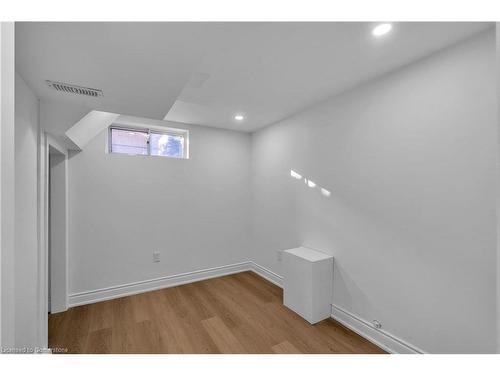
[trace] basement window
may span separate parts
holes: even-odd
[[[116,126],[109,127],[109,153],[113,153],[133,155],[139,155],[158,156],[174,158],[188,158],[187,148],[188,134],[187,130],[171,129],[164,130],[141,128],[132,128]]]

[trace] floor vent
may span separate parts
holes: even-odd
[[[47,80],[48,86],[58,91],[74,94],[80,95],[84,95],[94,97],[98,97],[103,96],[102,90],[98,89],[84,87],[76,85],[58,82]]]

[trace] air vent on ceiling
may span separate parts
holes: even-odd
[[[98,89],[84,87],[76,85],[53,81],[47,80],[48,86],[58,91],[69,93],[94,97],[98,97],[103,96],[102,90]]]

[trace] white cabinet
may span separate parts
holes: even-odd
[[[312,324],[316,323],[331,316],[331,308],[333,288],[333,257],[322,252],[304,247],[300,247],[283,251],[284,273],[284,305],[294,311]]]

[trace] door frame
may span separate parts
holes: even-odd
[[[51,147],[64,155],[65,181],[65,214],[66,218],[65,223],[65,262],[66,266],[64,270],[66,283],[64,287],[65,293],[65,311],[68,307],[68,254],[69,242],[68,177],[68,150],[49,134],[42,131],[40,139],[39,196],[39,253],[38,270],[39,276],[38,291],[39,341],[42,347],[48,348],[48,292],[49,288],[48,281],[48,274],[49,266],[48,262],[49,248],[49,194],[49,160],[50,156],[49,153]]]

